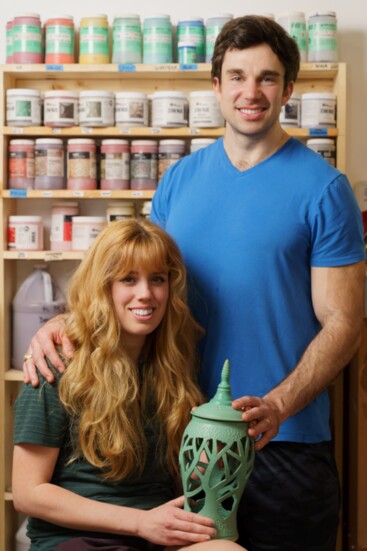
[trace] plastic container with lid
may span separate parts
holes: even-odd
[[[219,105],[214,92],[210,90],[203,91],[194,91],[190,93],[189,114],[189,127],[200,127],[205,128],[220,127],[224,126],[224,119],[221,113]]]
[[[205,52],[206,50],[205,61],[210,64],[213,55],[214,47],[215,42],[218,35],[225,24],[233,19],[233,14],[223,13],[225,14],[220,14],[211,16],[207,18],[206,23],[206,43]]]
[[[333,11],[321,11],[310,14],[308,20],[308,62],[335,62],[338,60],[337,47],[337,24],[336,13]]]
[[[297,43],[300,53],[301,62],[307,62],[307,32],[306,17],[304,12],[300,11],[291,11],[280,15],[277,19],[277,21],[288,33],[295,41]]]
[[[282,126],[287,127],[301,127],[301,95],[294,92],[291,96],[286,104],[282,106],[279,119]]]
[[[188,65],[195,64],[197,60],[196,53],[196,44],[192,41],[180,41],[177,48],[178,52],[178,62],[182,65]]]
[[[75,62],[74,45],[74,24],[73,17],[69,15],[55,15],[48,19],[45,24],[45,64],[66,64]]]
[[[115,97],[114,93],[112,91],[92,90],[85,90],[80,92],[79,97],[79,122],[80,126],[89,127],[106,127],[114,125]]]
[[[107,223],[105,216],[72,216],[72,250],[79,251],[84,251],[89,249],[100,232],[103,230]]]
[[[131,143],[131,156],[130,169],[131,173],[130,184],[130,188],[138,190],[151,189],[156,189],[158,181],[158,143],[154,140],[133,140]]]
[[[125,219],[135,218],[135,206],[133,202],[129,201],[124,201],[122,202],[109,203],[107,207],[106,213],[107,221],[108,223]]]
[[[42,31],[40,15],[35,13],[25,13],[15,17],[13,21],[13,63],[20,64],[35,64],[43,62],[43,46]]]
[[[94,16],[84,17],[80,20],[79,33],[79,63],[84,64],[100,64],[109,63],[110,59],[109,48],[109,30],[108,19],[105,14],[99,14]]]
[[[150,64],[172,63],[173,59],[172,40],[172,23],[169,15],[165,14],[157,14],[145,18],[143,25],[143,63]]]
[[[76,139],[69,139],[67,146],[67,189],[79,190],[97,189],[96,166],[96,145],[93,139],[88,139],[78,138]]]
[[[130,153],[129,142],[126,140],[112,139],[102,140],[101,149],[101,189],[120,190],[129,189],[130,177]]]
[[[160,140],[159,144],[158,155],[158,182],[160,180],[167,169],[174,164],[181,158],[185,155],[185,151],[186,145],[184,140],[176,139],[168,139],[164,140]]]
[[[24,139],[12,139],[9,144],[9,160],[8,164],[9,188],[12,189],[34,189],[35,171],[35,144],[34,140]]]
[[[148,97],[146,94],[138,92],[115,92],[115,121],[117,127],[121,127],[148,126],[149,116]]]
[[[193,153],[199,150],[212,144],[217,140],[213,138],[195,138],[191,140],[190,147],[190,153]]]
[[[72,217],[79,215],[79,206],[77,202],[60,202],[52,204],[51,215],[50,249],[53,251],[69,251],[72,247]]]
[[[44,125],[47,126],[59,128],[66,127],[77,126],[79,121],[78,115],[79,105],[79,93],[75,91],[61,90],[49,90],[44,92]]]
[[[64,162],[64,148],[62,139],[52,138],[41,138],[36,140],[35,145],[35,189],[62,189],[65,185]]]
[[[43,250],[43,227],[42,216],[20,215],[9,216],[8,227],[8,250],[29,251],[39,251]]]
[[[188,101],[185,93],[176,91],[162,91],[153,93],[152,98],[152,127],[164,127],[171,128],[187,126],[188,124]]]
[[[133,14],[124,14],[115,17],[113,22],[112,31],[112,63],[123,64],[134,64],[142,62],[142,35],[141,24],[139,15]]]
[[[7,89],[6,96],[7,113],[6,117],[8,126],[19,126],[23,127],[30,126],[41,126],[41,95],[39,90],[31,89]]]
[[[326,127],[336,127],[336,95],[332,93],[319,93],[306,93],[302,94],[301,113],[301,126],[306,128],[309,127],[321,128]]]
[[[196,45],[196,62],[205,62],[205,28],[203,18],[199,17],[186,17],[188,18],[178,20],[177,31],[177,43],[185,41],[192,42]]]
[[[34,266],[33,271],[25,280],[20,287],[15,296],[12,303],[12,311],[13,315],[12,324],[12,364],[15,369],[23,369],[23,356],[27,350],[30,341],[35,332],[47,321],[53,317],[66,311],[66,300],[64,294],[48,272],[45,265]]]
[[[13,63],[13,20],[9,20],[6,24],[6,63],[9,64],[9,63]]]
[[[334,139],[322,138],[313,138],[307,140],[306,145],[311,149],[320,154],[330,164],[335,167],[336,165],[336,148]]]
[[[150,201],[144,201],[141,207],[140,212],[140,216],[149,220],[150,218],[151,211],[152,207],[152,201],[148,200]]]

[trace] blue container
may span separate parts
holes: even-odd
[[[201,62],[205,62],[205,29],[203,19],[199,17],[194,18],[188,18],[184,20],[179,20],[177,28],[177,43],[182,42],[193,42],[196,46],[196,61],[200,63]]]

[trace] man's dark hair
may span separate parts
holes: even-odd
[[[226,23],[222,29],[216,40],[212,60],[211,76],[213,81],[215,77],[221,83],[221,74],[224,57],[226,52],[230,50],[241,50],[256,46],[263,44],[267,44],[271,49],[275,53],[285,69],[284,86],[287,86],[291,81],[295,82],[300,66],[300,53],[296,42],[280,25],[269,18],[262,16],[249,15],[236,18]]]

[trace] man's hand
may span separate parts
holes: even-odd
[[[280,417],[280,413],[274,403],[266,398],[262,398],[249,396],[245,396],[237,399],[232,402],[232,407],[237,410],[243,411],[242,417],[243,421],[249,423],[248,435],[255,439],[255,450],[259,451],[267,444],[278,434],[279,428],[281,422]]]
[[[23,364],[24,380],[25,384],[31,383],[35,388],[40,383],[36,371],[36,366],[43,376],[50,382],[54,381],[54,376],[50,370],[45,359],[46,356],[57,370],[61,373],[66,369],[56,349],[56,345],[61,345],[64,356],[68,359],[73,356],[74,348],[71,342],[64,333],[65,323],[67,314],[60,314],[50,320],[39,329],[32,339],[25,355]]]

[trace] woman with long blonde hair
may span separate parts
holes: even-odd
[[[183,431],[189,419],[191,409],[203,400],[196,383],[195,347],[202,330],[192,318],[186,303],[186,273],[180,253],[175,243],[162,229],[143,219],[113,222],[98,237],[72,278],[69,291],[69,311],[65,332],[76,348],[63,376],[50,365],[56,379],[51,385],[42,379],[39,389],[25,384],[16,403],[14,439],[13,490],[15,508],[29,516],[28,531],[31,541],[31,551],[73,550],[148,551],[180,549],[233,551],[241,548],[232,542],[214,541],[215,531],[212,520],[182,509],[183,497],[175,497],[178,486],[177,458]]]

